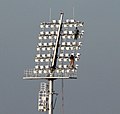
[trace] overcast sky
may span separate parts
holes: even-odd
[[[72,10],[74,6],[75,12],[75,19],[85,22],[85,33],[83,42],[83,46],[81,50],[81,58],[79,64],[78,80],[68,80],[64,81],[64,90],[65,114],[120,114],[120,0],[0,0],[0,114],[37,114],[42,113],[37,111],[37,97],[39,89],[39,85],[41,81],[27,81],[22,79],[23,75],[24,69],[29,68],[33,68],[35,64],[34,59],[36,53],[35,49],[38,41],[37,37],[39,32],[40,32],[39,25],[41,22],[49,20],[49,9],[51,8],[52,13],[51,18],[54,19],[59,19],[60,14],[60,10],[65,12],[64,18],[72,18],[73,15]],[[61,96],[59,95],[55,111],[54,110],[55,114],[61,114],[60,98]],[[56,91],[61,91],[60,80],[55,82],[56,87]]]

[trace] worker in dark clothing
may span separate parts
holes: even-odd
[[[72,54],[70,57],[70,68],[74,68],[74,56]]]
[[[79,33],[79,31],[77,27],[76,28],[74,34],[75,32],[74,37],[74,39],[77,40]]]

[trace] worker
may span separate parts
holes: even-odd
[[[72,54],[70,57],[70,68],[74,68],[74,56]]]
[[[74,34],[75,32],[74,37],[74,39],[77,40],[79,33],[79,31],[77,27],[76,28]]]

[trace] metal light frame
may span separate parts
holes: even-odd
[[[77,79],[77,73],[78,65],[75,63],[74,69],[69,66],[70,58],[71,55],[74,55],[75,62],[76,62],[80,59],[80,55],[82,55],[78,52],[82,45],[81,38],[83,38],[84,30],[82,29],[84,25],[84,22],[77,21],[73,19],[66,19],[63,23],[63,20],[64,12],[60,13],[60,19],[58,20],[53,20],[50,22],[44,22],[40,24],[41,31],[38,38],[39,40],[39,42],[37,46],[37,50],[38,54],[36,54],[35,59],[36,65],[34,69],[31,69],[25,70],[23,79],[33,80],[37,80],[42,79],[48,80],[48,91],[49,91],[48,95],[48,99],[49,101],[47,109],[42,110],[40,109],[37,110],[44,111],[48,111],[49,114],[53,114],[53,86],[54,80],[59,79]],[[77,34],[77,38],[76,40],[75,33],[75,28],[79,30],[79,33]],[[41,100],[39,99],[38,99],[39,101]]]

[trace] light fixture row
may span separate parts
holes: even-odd
[[[62,59],[67,58],[68,58],[72,55],[76,58],[77,58],[82,54],[78,53],[75,53],[77,54],[71,53],[72,54],[67,53],[63,54],[65,53],[60,53],[58,57],[58,60],[60,58],[64,58]],[[47,59],[47,58],[51,59],[53,56],[53,55],[49,53],[47,54],[37,54],[35,58],[36,59]]]
[[[61,45],[61,50],[67,50],[67,51],[71,50],[72,51],[77,50],[81,48],[81,44],[80,46],[76,46],[72,47],[73,46],[69,47],[65,46],[67,47],[63,46],[63,48]],[[37,51],[41,51],[39,50],[46,51],[47,50],[48,51],[53,50],[54,52],[54,47],[37,47]]]
[[[82,27],[84,26],[84,22],[76,21],[73,19],[66,19],[66,21],[62,23],[63,27],[79,27],[77,26]],[[44,22],[40,24],[40,27],[41,29],[46,28],[58,28],[59,26],[60,20],[52,20],[52,22]]]
[[[56,72],[56,73],[61,73],[62,72],[62,73],[65,73],[66,72],[66,73],[69,73],[70,71],[74,71],[78,69],[78,65],[75,66],[75,68],[71,69],[71,68],[69,68],[69,66],[65,65],[64,66],[58,66],[58,68],[55,70],[54,73]],[[48,73],[51,73],[51,69],[49,68],[47,69],[41,66],[41,68],[38,69],[36,68],[33,70],[33,73],[39,73],[39,74],[42,74],[42,73],[48,74]],[[36,67],[36,66],[35,66]]]
[[[45,36],[39,36],[38,39],[40,40],[44,40],[42,39],[46,40],[51,39],[49,40],[53,39],[56,39],[57,36],[52,35],[54,36],[49,36],[43,35]],[[61,35],[62,39],[67,39],[65,38],[71,39],[75,39],[75,35],[73,34],[71,35]],[[84,33],[80,33],[77,38],[83,38]]]
[[[39,37],[42,36],[57,36],[57,31],[42,31],[39,33]],[[71,31],[65,30],[61,32],[61,36],[72,35],[76,34],[75,33],[74,29],[73,31]],[[82,34],[84,34],[84,30],[81,30],[79,33],[79,35]]]
[[[41,62],[52,62],[52,58],[47,58],[43,59],[35,58],[35,61],[36,63]],[[62,61],[66,62],[71,60],[68,58],[58,58],[58,61],[62,62]],[[76,58],[75,57],[75,61],[79,61],[80,57]]]
[[[82,46],[82,42],[61,42],[63,43],[59,44],[59,46]],[[41,43],[38,43],[38,47],[54,47],[55,46],[55,42],[43,43],[39,42]]]

